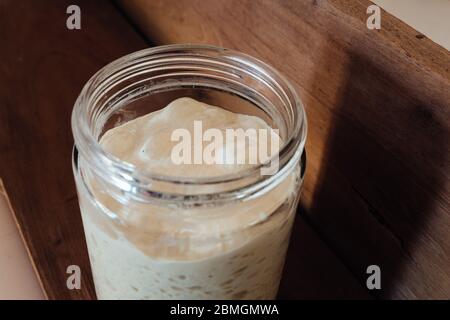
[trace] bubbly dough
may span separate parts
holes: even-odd
[[[98,298],[111,299],[209,299],[269,299],[275,297],[279,282],[297,201],[298,171],[294,171],[272,190],[257,198],[242,202],[238,201],[219,207],[186,209],[176,207],[166,207],[150,204],[122,203],[117,201],[95,181],[91,181],[92,192],[99,203],[91,202],[86,194],[80,193],[80,202]],[[192,131],[194,121],[202,120],[203,129],[216,128],[223,131],[227,128],[240,128],[271,129],[261,118],[234,113],[187,98],[179,98],[165,108],[130,121],[106,132],[100,142],[104,149],[119,158],[149,172],[179,177],[208,177],[238,172],[251,165],[219,164],[175,165],[171,159],[171,151],[176,142],[170,140],[171,132],[179,127]],[[116,223],[105,217],[104,210],[109,210],[118,216],[122,222]],[[256,147],[257,140],[252,142],[249,148]]]
[[[204,163],[196,164],[174,164],[171,157],[172,150],[179,141],[171,141],[172,132],[177,129],[185,129],[189,131],[194,142],[194,121],[201,121],[203,132],[210,128],[219,129],[224,139],[222,153],[226,153],[226,129],[246,129],[266,130],[273,140],[277,140],[277,144],[271,144],[269,136],[267,148],[269,152],[277,153],[280,139],[276,132],[261,119],[257,117],[234,113],[221,108],[209,105],[190,98],[183,97],[175,100],[161,110],[146,115],[107,131],[102,137],[100,142],[104,149],[118,158],[134,165],[139,169],[156,174],[179,177],[211,177],[234,173],[247,169],[253,165],[250,160],[248,155],[252,152],[258,153],[258,139],[238,140],[236,144],[236,149],[245,154],[244,164],[238,164],[237,158],[227,162],[208,164]],[[212,142],[206,141],[202,143],[204,148]],[[263,159],[258,159],[257,163],[261,163]]]

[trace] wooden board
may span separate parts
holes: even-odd
[[[42,289],[42,285],[37,276],[37,272],[29,251],[28,251],[13,212],[9,197],[3,185],[2,179],[0,178],[0,278],[0,300],[23,299],[36,299],[41,300],[46,298],[45,293]]]
[[[46,293],[50,299],[90,299],[95,298],[71,168],[71,154],[73,142],[70,126],[70,115],[74,101],[87,79],[102,66],[118,57],[147,46],[147,42],[108,1],[16,1],[8,0],[0,3],[0,38],[2,42],[0,73],[0,173],[11,200],[16,217]],[[302,219],[298,219],[280,294],[281,298],[370,298],[366,290],[360,286],[346,268]],[[66,30],[67,6],[74,3],[80,5],[82,16],[82,29],[75,31]],[[82,271],[81,290],[68,290],[66,286],[66,268],[70,265],[79,265]]]
[[[157,44],[176,43],[208,43],[244,51],[275,66],[292,80],[305,102],[309,119],[309,133],[307,145],[309,160],[303,203],[308,221],[363,286],[367,278],[366,267],[372,264],[380,265],[382,273],[382,290],[373,293],[378,298],[450,298],[450,53],[384,11],[381,16],[382,30],[370,30],[366,27],[368,0],[293,0],[277,1],[261,0],[159,1],[131,0],[119,2]]]
[[[37,268],[46,293],[50,299],[74,299],[91,298],[95,296],[91,278],[71,166],[71,156],[73,141],[70,126],[70,116],[73,104],[84,83],[101,67],[116,58],[146,46],[144,42],[110,3],[95,1],[76,1],[81,8],[82,30],[70,31],[66,28],[66,9],[73,1],[2,1],[0,8],[0,38],[2,42],[0,72],[0,172],[22,231]],[[66,286],[66,268],[70,265],[80,265],[82,272],[82,290],[68,290]]]

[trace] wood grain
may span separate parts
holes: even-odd
[[[47,295],[51,299],[82,299],[95,297],[71,168],[71,154],[73,142],[70,126],[70,116],[73,104],[83,85],[99,68],[116,58],[147,45],[108,1],[46,1],[2,1],[0,5],[0,37],[2,44],[0,55],[0,173],[12,203],[19,224]],[[82,14],[82,30],[70,31],[66,28],[66,9],[69,4],[79,4]],[[66,286],[66,268],[70,265],[80,265],[82,272],[82,290],[68,290]]]
[[[159,44],[174,43],[207,43],[231,48],[251,54],[275,66],[291,79],[305,102],[309,119],[309,135],[307,145],[309,163],[303,201],[307,220],[359,281],[365,286],[367,265],[378,264],[382,271],[382,290],[373,293],[379,298],[450,298],[450,56],[449,52],[390,15],[382,11],[382,30],[368,30],[366,26],[368,0],[293,0],[279,1],[259,0],[161,1],[132,0],[119,2],[149,37]]]
[[[71,153],[73,142],[70,126],[70,115],[74,101],[87,79],[102,66],[118,57],[147,46],[147,42],[109,2],[91,1],[43,1],[0,1],[0,38],[5,44],[0,51],[0,153],[0,175],[3,179],[14,209],[16,217],[46,293],[50,299],[90,299],[95,298],[71,167]],[[304,220],[297,219],[292,243],[280,292],[280,298],[371,298],[368,294]],[[69,4],[79,4],[82,14],[82,29],[75,31],[66,30],[66,9]],[[73,264],[80,266],[82,271],[81,290],[68,290],[66,286],[66,267]]]

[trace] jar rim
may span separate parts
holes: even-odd
[[[272,161],[271,159],[265,163],[261,163],[239,172],[211,177],[181,177],[151,173],[137,168],[133,165],[114,156],[103,149],[86,122],[90,100],[95,88],[105,83],[112,74],[129,67],[138,61],[154,56],[159,56],[173,52],[200,52],[207,55],[211,54],[221,58],[221,62],[239,64],[243,68],[252,68],[279,85],[283,92],[289,99],[292,109],[295,113],[294,126],[279,151],[275,156],[279,158],[281,165],[275,175],[282,171],[282,167],[287,165],[290,159],[282,158],[292,158],[294,153],[298,153],[298,159],[303,152],[307,133],[307,122],[303,104],[293,86],[279,71],[260,60],[243,53],[229,49],[209,45],[195,44],[173,44],[144,49],[124,56],[108,64],[91,77],[85,85],[75,103],[71,120],[75,143],[78,150],[91,166],[108,176],[107,168],[113,168],[114,172],[132,184],[148,185],[152,181],[156,181],[193,186],[232,182],[259,173],[262,168]]]

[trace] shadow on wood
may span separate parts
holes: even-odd
[[[293,229],[286,261],[278,297],[280,299],[371,299],[370,294],[360,285],[339,260],[322,242],[303,219],[304,210],[300,207]]]
[[[444,227],[448,220],[448,207],[445,203],[445,168],[449,168],[448,155],[450,134],[447,127],[432,112],[448,106],[444,100],[441,105],[430,105],[430,96],[414,97],[415,87],[403,86],[387,76],[385,70],[378,69],[362,56],[353,54],[349,58],[347,80],[336,109],[337,113],[330,131],[312,206],[307,215],[307,219],[315,229],[364,286],[367,278],[366,267],[375,264],[381,268],[382,289],[372,291],[375,296],[381,298],[448,298],[450,294],[450,274],[449,239]]]

